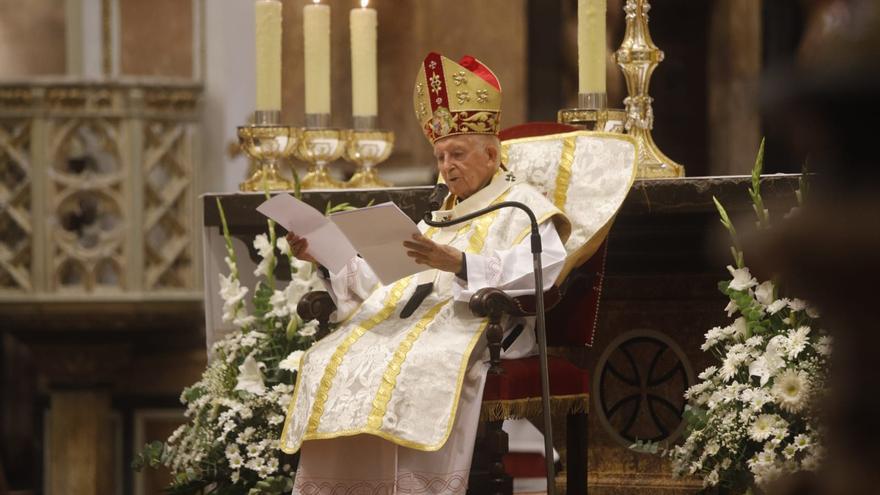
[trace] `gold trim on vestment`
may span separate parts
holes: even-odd
[[[306,431],[306,435],[317,432],[324,410],[324,405],[329,395],[330,388],[345,355],[353,344],[371,329],[392,315],[406,288],[413,278],[410,276],[396,283],[391,289],[382,309],[366,321],[357,326],[336,349],[325,370],[319,385],[308,421]]]
[[[564,139],[563,144],[559,167],[557,172],[556,183],[554,194],[554,205],[563,212],[565,210],[568,189],[571,176],[571,170],[575,155],[576,143],[577,136],[571,136]]]
[[[387,407],[397,383],[397,379],[408,354],[416,340],[433,320],[438,312],[451,300],[445,299],[431,308],[407,334],[394,353],[384,373],[373,402],[373,407],[368,417],[367,428],[374,429],[380,429],[387,411]]]
[[[415,342],[439,311],[450,299],[446,299],[434,306],[413,328],[398,346],[386,369],[373,403],[373,408],[368,418],[367,427],[375,429],[381,428],[384,417],[387,412],[387,407],[397,383],[397,378],[409,352]],[[500,211],[495,211],[458,229],[453,240],[466,231],[473,225],[474,232],[468,240],[469,245],[465,252],[474,253],[481,251],[484,245],[488,230]],[[500,203],[508,195],[506,191],[490,204]],[[469,359],[469,354],[463,358],[466,363]]]

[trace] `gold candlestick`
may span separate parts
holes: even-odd
[[[653,120],[652,99],[648,93],[650,79],[654,70],[664,58],[664,54],[652,41],[648,27],[648,14],[650,7],[649,0],[627,0],[624,9],[626,16],[626,27],[624,39],[615,57],[625,76],[629,96],[624,99],[627,115],[625,127],[627,132],[636,139],[638,152],[638,178],[667,178],[684,176],[684,167],[673,161],[660,151],[652,137]]]
[[[308,127],[301,129],[301,137],[297,150],[297,155],[300,159],[309,163],[309,170],[301,183],[303,189],[333,189],[343,187],[342,183],[332,178],[328,173],[327,164],[339,158],[345,150],[345,138],[343,130],[331,128],[315,128]]]
[[[254,119],[258,124],[238,127],[237,131],[241,149],[259,164],[257,168],[249,178],[238,186],[241,191],[286,190],[291,190],[295,188],[294,182],[283,177],[278,172],[277,163],[280,159],[290,156],[293,152],[299,140],[299,131],[296,127],[277,125],[279,112],[272,112],[273,115],[266,115],[270,112],[257,111]]]
[[[376,188],[389,187],[393,184],[382,180],[378,177],[374,167],[388,158],[393,150],[395,136],[392,131],[380,130],[361,130],[355,129],[347,132],[345,159],[356,164],[360,168],[348,182],[346,187],[357,188]]]

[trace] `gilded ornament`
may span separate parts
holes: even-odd
[[[439,75],[433,73],[430,79],[431,91],[436,94],[439,94],[442,88],[442,84]]]
[[[466,73],[463,71],[459,71],[453,75],[453,79],[456,86],[460,86],[463,84],[467,84]]]
[[[457,91],[456,95],[458,103],[461,105],[471,100],[470,95],[468,91]]]
[[[416,91],[418,96],[424,96],[424,87],[422,83],[421,82],[417,82],[416,85]]]
[[[489,95],[488,90],[484,89],[479,89],[476,91],[477,101],[479,103],[485,103],[489,100]]]

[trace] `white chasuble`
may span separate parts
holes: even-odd
[[[464,457],[464,472],[468,468],[486,369],[484,330],[488,320],[471,315],[466,297],[481,286],[494,283],[533,286],[525,275],[531,276],[531,258],[520,253],[528,250],[529,220],[521,210],[506,207],[460,225],[438,229],[419,224],[426,237],[466,252],[469,283],[463,283],[451,273],[431,270],[405,278],[386,286],[378,286],[356,308],[349,300],[363,289],[345,295],[341,287],[346,279],[362,287],[364,276],[338,275],[332,285],[339,310],[337,316],[345,319],[340,328],[315,344],[303,357],[281,439],[281,448],[290,454],[303,448],[300,475],[306,465],[327,467],[345,458],[340,450],[368,444],[377,444],[375,463],[399,465],[409,456],[411,479],[421,463],[438,469],[438,457]],[[545,286],[554,282],[564,263],[563,243],[568,235],[568,221],[552,203],[528,184],[515,182],[508,174],[498,173],[490,184],[443,214],[451,219],[500,201],[519,201],[531,207],[542,226],[542,238],[549,239],[544,264]],[[399,314],[418,284],[433,281],[433,289],[411,316],[402,319]],[[312,470],[311,481],[297,477],[297,485],[316,482],[325,476]],[[462,474],[447,472],[441,477],[454,486]],[[467,431],[463,439],[449,437],[459,426]],[[407,482],[398,473],[390,482],[402,488]],[[459,493],[453,486],[435,493]],[[334,461],[326,457],[329,449],[337,453]],[[374,486],[385,486],[379,475]],[[312,493],[303,487],[294,493]],[[379,452],[393,453],[386,459]],[[364,481],[366,475],[351,477]],[[468,418],[456,417],[460,411]]]

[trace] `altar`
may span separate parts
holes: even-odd
[[[604,284],[592,347],[574,348],[551,347],[551,353],[564,356],[590,373],[593,382],[588,432],[589,446],[588,470],[591,493],[691,493],[702,485],[697,480],[671,478],[667,462],[658,456],[636,453],[627,448],[634,440],[676,441],[682,430],[683,391],[695,382],[695,375],[710,364],[711,356],[699,350],[706,330],[724,321],[726,297],[717,290],[717,282],[728,277],[724,266],[729,264],[726,236],[712,200],[715,196],[734,218],[752,214],[748,192],[749,176],[638,180],[629,193],[609,235]],[[242,284],[250,285],[256,252],[251,246],[254,236],[266,230],[265,218],[254,210],[266,197],[258,193],[210,194],[203,195],[206,325],[209,343],[228,329],[221,324],[218,275],[223,272],[225,251],[217,202],[221,203],[238,253]],[[320,210],[343,203],[358,207],[391,200],[416,221],[427,207],[430,185],[404,188],[304,191],[303,200]],[[797,175],[764,176],[761,181],[764,200],[772,212],[785,212],[796,203]],[[579,323],[580,310],[564,301],[548,314],[548,335],[552,345],[554,331]],[[566,462],[564,417],[554,419],[554,443],[561,452],[564,469],[572,469]],[[564,471],[556,477],[561,488],[565,478]]]

